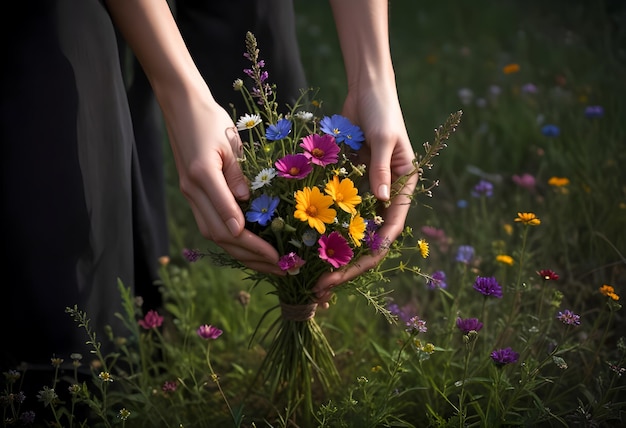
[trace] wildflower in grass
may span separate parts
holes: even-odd
[[[325,193],[332,197],[333,200],[338,207],[347,213],[356,214],[356,205],[360,204],[362,200],[358,193],[358,189],[355,188],[353,181],[348,178],[345,178],[340,181],[338,176],[334,175],[332,180],[327,183],[325,187]]]
[[[567,325],[580,325],[580,315],[576,314],[571,311],[567,309],[559,313],[558,311],[558,313],[556,317],[558,319],[563,323]]]
[[[540,225],[541,221],[540,220],[534,213],[526,212],[519,212],[518,217],[514,219],[515,222],[519,222],[523,224],[523,225],[534,226]]]
[[[560,131],[559,127],[553,124],[546,124],[541,128],[541,132],[543,136],[550,137],[557,137],[560,135]]]
[[[484,324],[476,318],[465,318],[465,319],[458,317],[456,321],[456,326],[463,334],[467,334],[471,331],[477,332],[481,330]]]
[[[446,240],[446,234],[444,230],[431,226],[424,226],[421,228],[421,232],[429,238],[435,241]]]
[[[493,184],[486,180],[480,180],[478,184],[475,185],[471,193],[472,197],[491,197],[493,194]]]
[[[619,300],[619,295],[615,293],[615,291],[614,287],[605,284],[599,289],[601,294],[611,298],[612,300],[617,301]]]
[[[266,133],[266,139],[270,141],[274,141],[283,139],[287,137],[290,133],[292,128],[292,124],[290,120],[286,119],[280,119],[276,124],[272,124],[267,128]]]
[[[457,251],[456,260],[456,261],[462,263],[467,264],[471,263],[472,260],[474,256],[475,251],[473,247],[468,245],[460,245]]]
[[[175,380],[171,381],[165,381],[161,388],[163,392],[174,392],[177,390],[178,386],[178,382]]]
[[[323,234],[326,229],[325,224],[329,224],[333,223],[336,216],[336,211],[330,207],[333,203],[332,197],[322,194],[318,187],[311,188],[306,187],[302,190],[296,192],[295,197],[296,203],[295,208],[294,217],[302,221],[307,221],[310,227],[316,229],[318,233]]]
[[[587,118],[599,118],[603,116],[604,114],[604,110],[602,106],[595,105],[593,106],[587,106],[585,109],[584,113]]]
[[[462,88],[458,90],[457,94],[462,104],[466,105],[470,105],[473,100],[474,96],[474,94],[472,90],[468,88]]]
[[[64,358],[54,357],[52,358],[51,359],[51,365],[54,367],[59,368],[62,364],[64,362]]]
[[[501,254],[496,256],[496,261],[503,264],[510,266],[511,266],[514,264],[514,260],[511,256],[503,254]]]
[[[374,220],[368,220],[365,231],[363,241],[364,239],[365,244],[370,250],[375,251],[379,250],[383,244],[383,238],[377,231],[379,227]]]
[[[309,121],[313,120],[314,116],[312,112],[304,111],[299,111],[294,114],[295,118],[304,122],[309,122]]]
[[[256,222],[265,227],[271,220],[274,215],[279,202],[279,198],[267,195],[268,194],[262,194],[251,202],[250,208],[245,215],[247,221],[252,222]]]
[[[536,180],[534,176],[525,172],[524,174],[520,175],[513,175],[512,180],[516,185],[527,190],[531,191],[535,189],[536,184]]]
[[[299,273],[300,269],[305,263],[305,262],[300,256],[293,252],[291,252],[279,258],[278,265],[281,270],[286,272],[291,275],[295,275]]]
[[[419,251],[422,258],[427,258],[429,254],[429,246],[428,242],[422,239],[421,239],[417,241],[417,248]]]
[[[103,382],[113,382],[113,376],[108,372],[100,372],[98,376]]]
[[[337,163],[340,150],[340,148],[332,135],[325,134],[325,135],[312,134],[303,138],[300,145],[304,150],[304,155],[314,164],[324,166]]]
[[[117,417],[123,421],[126,421],[129,416],[130,416],[131,412],[125,408],[122,408],[118,413]]]
[[[343,116],[336,114],[330,117],[326,116],[320,120],[320,129],[325,133],[334,136],[337,142],[346,144],[354,150],[359,150],[365,138],[360,128],[350,122],[350,120]]]
[[[205,324],[200,326],[197,330],[197,334],[203,339],[209,340],[210,339],[217,339],[221,334],[222,336],[223,331],[218,328],[211,325],[210,325]]]
[[[310,229],[302,233],[302,241],[304,245],[310,247],[316,244],[318,238],[318,234],[314,229]]]
[[[494,362],[498,366],[503,366],[508,364],[515,363],[518,361],[520,355],[516,352],[510,347],[505,348],[497,349],[491,352],[490,356]]]
[[[555,281],[559,279],[559,275],[557,274],[553,271],[549,269],[543,269],[538,271],[537,272],[537,273],[543,280],[548,281]]]
[[[274,163],[276,168],[278,176],[291,179],[301,179],[307,176],[312,171],[312,167],[306,156],[302,154],[288,154]]]
[[[33,424],[35,422],[36,414],[34,411],[26,411],[22,413],[21,413],[19,417],[19,418],[21,425],[25,426],[29,426]]]
[[[188,261],[192,263],[195,262],[201,258],[202,258],[202,254],[197,250],[193,249],[189,249],[185,248],[182,252],[184,257]]]
[[[566,186],[570,184],[570,180],[568,178],[564,177],[560,177],[552,176],[548,181],[549,186],[557,187],[557,188]]]
[[[498,298],[502,298],[502,288],[498,281],[497,281],[495,277],[482,277],[478,276],[474,282],[473,289],[479,292],[485,296],[492,296]]]
[[[626,368],[622,367],[610,362],[607,362],[608,365],[610,369],[618,375],[618,377],[621,377],[625,372],[626,374]]]
[[[503,226],[503,229],[507,235],[511,236],[513,233],[513,227],[511,224],[507,223],[506,222]]]
[[[335,268],[345,265],[350,262],[353,256],[353,252],[345,238],[339,233],[339,232],[333,231],[328,235],[324,235],[318,240],[319,248],[318,250],[320,258],[331,264]]]
[[[457,201],[457,207],[462,209],[467,208],[468,204],[467,200],[461,199]]]
[[[416,333],[427,333],[426,321],[419,318],[419,316],[412,316],[406,323],[406,331],[411,334]]]
[[[154,329],[159,327],[163,324],[164,317],[159,315],[157,311],[153,310],[149,310],[146,314],[143,319],[139,320],[138,323],[140,326],[146,330]]]
[[[441,288],[443,289],[447,288],[446,275],[444,271],[439,270],[432,273],[429,278],[426,279],[426,283],[428,288],[432,290],[432,289]]]
[[[387,309],[392,315],[396,316],[405,323],[408,323],[411,318],[411,314],[409,312],[406,307],[402,308],[401,308],[395,303],[388,303],[387,305]]]
[[[502,70],[505,75],[506,73],[506,75],[518,73],[520,70],[520,65],[516,63],[512,63],[505,65]]]
[[[535,94],[539,91],[538,90],[537,86],[532,83],[527,83],[523,85],[522,84],[521,91],[522,93],[529,94]]]
[[[351,217],[348,227],[348,233],[356,246],[360,247],[365,236],[366,223],[359,213]]]
[[[253,128],[262,122],[260,115],[256,114],[250,114],[246,113],[237,120],[236,126],[239,131],[243,131],[244,130]]]
[[[272,179],[276,176],[277,172],[274,168],[263,168],[255,177],[255,178],[251,184],[251,189],[256,190],[261,188],[265,186],[269,186]]]

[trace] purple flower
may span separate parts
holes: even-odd
[[[520,187],[529,190],[535,189],[536,181],[535,177],[527,173],[520,175],[513,175],[512,178],[513,182]]]
[[[569,310],[564,310],[563,312],[559,312],[556,318],[560,320],[563,324],[570,325],[580,325],[580,315],[576,314]]]
[[[160,327],[163,323],[164,317],[159,315],[155,310],[151,310],[147,312],[144,318],[138,321],[139,325],[146,330],[148,330]]]
[[[272,197],[266,194],[262,194],[251,202],[250,210],[246,212],[245,216],[248,221],[253,222],[257,222],[262,226],[266,226],[271,220],[275,212],[279,202],[279,197]]]
[[[478,184],[474,186],[474,187],[471,193],[473,197],[482,197],[480,196],[491,197],[493,194],[493,185],[491,182],[484,180],[480,180]]]
[[[497,366],[502,366],[508,364],[517,362],[520,355],[509,347],[505,348],[494,350],[490,355],[490,356]]]
[[[447,288],[446,275],[444,271],[440,270],[433,272],[430,278],[427,278],[427,287],[432,290],[433,289],[440,288],[444,289]]]
[[[523,93],[532,94],[536,94],[538,91],[537,86],[531,83],[525,83],[521,88],[521,92]]]
[[[478,291],[485,296],[493,296],[497,298],[502,298],[502,287],[494,277],[481,277],[477,277],[473,286],[474,290]]]
[[[34,411],[26,411],[22,413],[21,413],[19,417],[20,421],[22,425],[30,425],[34,423],[36,415]]]
[[[460,245],[457,251],[456,260],[456,261],[461,263],[468,264],[471,262],[474,256],[475,251],[473,247],[468,245]]]
[[[427,332],[426,321],[419,318],[419,316],[412,316],[406,323],[406,327],[407,325],[406,331],[409,333],[425,333]]]
[[[551,124],[546,124],[541,128],[541,132],[543,136],[550,137],[556,137],[560,135],[560,130],[558,126]]]
[[[192,263],[197,261],[198,260],[202,257],[202,255],[198,250],[185,248],[182,252],[183,256],[190,262]]]
[[[312,171],[312,167],[307,157],[303,154],[289,154],[275,162],[277,173],[280,177],[294,179],[301,179],[307,176]]]
[[[289,274],[294,275],[298,274],[300,269],[306,262],[298,255],[294,252],[290,252],[280,258],[278,264],[279,268],[283,271],[287,271]]]
[[[202,325],[197,329],[197,333],[201,338],[206,339],[216,339],[224,332],[221,330],[211,325],[208,325],[204,324],[206,325]]]
[[[300,146],[305,150],[304,155],[309,159],[311,163],[324,166],[337,163],[340,149],[332,135],[325,134],[325,135],[312,134],[303,138]]]
[[[599,118],[603,116],[604,114],[604,110],[602,106],[587,106],[585,109],[585,116],[588,118]]]
[[[290,120],[286,119],[280,119],[275,125],[273,124],[268,127],[266,131],[266,139],[271,141],[280,140],[286,138],[289,134],[292,128],[292,124]]]
[[[178,382],[175,380],[173,381],[165,381],[163,385],[162,386],[162,391],[167,392],[174,392],[176,391],[178,386]]]
[[[383,243],[383,239],[381,235],[377,233],[378,225],[372,220],[368,220],[367,223],[364,238],[365,245],[372,251],[376,251],[380,249]]]
[[[459,317],[456,321],[456,327],[464,333],[462,334],[467,334],[471,331],[478,331],[482,329],[483,323],[476,318],[469,318],[463,319]]]
[[[336,114],[331,117],[326,116],[320,120],[320,129],[325,133],[334,136],[337,142],[346,144],[354,150],[360,150],[362,143],[365,139],[362,130],[358,126],[353,124],[349,119],[340,115]]]
[[[401,308],[395,303],[388,303],[387,308],[392,315],[398,316],[404,323],[408,323],[411,318],[411,315],[409,311],[408,305],[405,305],[405,306]]]

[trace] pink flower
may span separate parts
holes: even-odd
[[[336,268],[345,265],[350,262],[353,256],[353,252],[345,238],[339,233],[335,231],[327,235],[323,235],[318,241],[319,247],[318,251],[321,259],[326,261]]]
[[[307,157],[303,154],[289,154],[275,162],[275,164],[277,171],[277,175],[284,178],[301,179],[307,176],[312,171],[312,167]]]
[[[291,252],[279,258],[278,264],[279,268],[284,271],[291,275],[295,275],[299,273],[300,267],[304,265],[305,261],[299,256],[295,252]]]
[[[166,381],[162,386],[162,391],[167,392],[174,392],[176,391],[178,386],[178,382],[175,380],[173,381]]]
[[[529,190],[534,190],[536,183],[535,177],[527,173],[520,175],[513,175],[512,178],[513,182],[522,188]]]
[[[216,339],[224,332],[221,330],[211,325],[208,325],[204,324],[206,325],[202,325],[197,329],[197,333],[201,338],[206,339]]]
[[[304,154],[311,163],[322,166],[336,163],[338,160],[338,155],[341,149],[332,135],[325,134],[325,135],[312,134],[303,138],[300,146],[305,150]]]
[[[147,330],[160,327],[163,323],[164,317],[159,315],[155,310],[149,310],[145,317],[137,322],[142,327]]]

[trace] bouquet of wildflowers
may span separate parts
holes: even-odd
[[[364,188],[365,165],[356,164],[356,156],[365,139],[360,128],[341,115],[317,117],[313,112],[303,109],[308,92],[304,91],[299,101],[282,113],[275,101],[276,87],[270,84],[253,34],[247,33],[245,56],[252,66],[244,71],[254,84],[249,90],[241,79],[234,80],[234,89],[242,92],[249,112],[239,117],[236,124],[244,145],[239,156],[241,169],[250,182],[251,196],[242,206],[247,222],[246,227],[272,244],[280,254],[279,266],[286,274],[282,276],[249,272],[251,280],[269,282],[278,298],[278,305],[270,310],[280,309],[280,315],[266,334],[273,336],[260,372],[273,393],[285,393],[289,403],[296,403],[303,399],[310,407],[312,382],[318,380],[327,392],[339,378],[333,359],[334,353],[314,317],[317,305],[312,289],[322,274],[347,265],[365,253],[378,251],[389,246],[376,232],[384,220],[377,214],[382,204]],[[460,112],[450,118],[443,133],[437,133],[437,142],[432,146],[426,143],[426,156],[417,156],[414,171],[395,182],[392,195],[398,195],[410,175],[421,174],[422,170],[445,144],[448,134],[454,130],[460,118]],[[238,261],[223,253],[211,253],[214,259],[222,264],[245,269]],[[430,192],[431,186],[419,185],[416,192]]]

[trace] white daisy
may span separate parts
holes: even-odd
[[[251,115],[247,113],[240,117],[236,124],[237,129],[240,131],[253,128],[261,122],[261,117],[257,114],[253,114]]]
[[[305,122],[311,121],[312,120],[314,116],[313,113],[305,111],[299,111],[294,114],[294,115],[296,118],[301,120]]]
[[[265,168],[258,173],[255,178],[251,185],[251,189],[254,190],[260,189],[260,188],[270,184],[271,180],[276,176],[276,170],[273,168]]]

